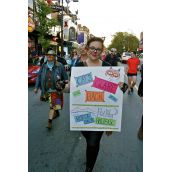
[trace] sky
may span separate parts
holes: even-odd
[[[78,24],[81,24],[86,26],[90,29],[90,33],[91,33],[96,36],[105,37],[106,37],[105,42],[105,46],[107,46],[111,43],[112,37],[116,32],[126,32],[131,33],[140,38],[140,34],[143,30],[143,13],[142,2],[144,1],[138,0],[119,0],[121,1],[113,0],[79,0],[79,2],[75,2],[71,1],[69,4],[70,10],[73,12],[77,10],[78,8],[78,16],[80,20],[78,20]]]

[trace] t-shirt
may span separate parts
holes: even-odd
[[[132,58],[128,59],[127,63],[129,68],[128,73],[132,74],[136,74],[137,72],[137,68],[140,62],[139,58],[135,57],[136,58]]]

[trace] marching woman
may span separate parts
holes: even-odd
[[[101,139],[104,132],[105,131],[81,131],[82,135],[85,137],[87,145],[86,150],[86,167],[85,172],[92,172],[93,169],[99,152],[100,142]],[[103,41],[105,41],[98,37],[94,37],[89,39],[86,46],[87,52],[87,57],[86,61],[79,62],[76,66],[80,66],[87,67],[93,66],[97,67],[102,66],[110,66],[110,64],[106,62],[101,60],[101,58],[100,58],[103,51],[104,46]],[[112,134],[112,131],[106,131],[106,133],[108,136]]]

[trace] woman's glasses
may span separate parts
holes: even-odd
[[[99,53],[103,50],[101,48],[89,47],[89,48],[92,52],[96,52],[95,51]]]

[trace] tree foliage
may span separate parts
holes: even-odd
[[[108,49],[114,48],[118,49],[116,50],[120,52],[126,51],[137,50],[139,44],[139,40],[135,35],[125,32],[118,32],[114,34],[110,45],[109,44]]]
[[[37,29],[38,32],[39,30],[39,35],[38,40],[41,45],[45,51],[50,45],[50,38],[49,40],[48,35],[50,31],[50,30],[52,27],[57,25],[58,24],[57,20],[53,19],[49,19],[48,20],[47,15],[52,13],[52,10],[50,6],[48,6],[48,4],[44,1],[40,0],[36,0],[37,9],[36,11],[36,15],[38,19],[39,25]]]

